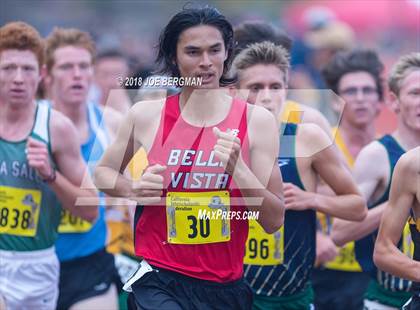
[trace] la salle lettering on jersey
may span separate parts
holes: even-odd
[[[0,161],[0,175],[16,177],[14,178],[20,178],[27,179],[31,181],[35,181],[39,182],[41,181],[35,170],[29,166],[27,162],[13,161],[7,161],[4,160]]]
[[[227,188],[229,175],[226,173],[191,172],[171,172],[171,186],[174,188],[181,185],[183,189],[223,189]],[[207,157],[204,151],[200,150],[188,150],[172,149],[169,155],[167,163],[168,166],[183,166],[206,167],[223,167],[222,162],[216,160],[215,155],[213,150]]]

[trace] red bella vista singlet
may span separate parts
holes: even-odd
[[[159,128],[148,156],[150,165],[159,164],[168,166],[164,173],[164,189],[163,194],[166,206],[138,206],[136,212],[135,237],[135,247],[136,255],[144,257],[150,264],[195,278],[224,283],[236,280],[242,277],[244,252],[248,231],[248,221],[240,219],[213,219],[199,218],[199,212],[246,211],[245,207],[239,190],[232,179],[224,170],[221,164],[214,154],[213,148],[217,140],[213,132],[213,127],[195,127],[185,122],[180,115],[179,94],[168,98],[162,110]],[[231,131],[239,137],[241,141],[243,159],[249,166],[249,144],[247,134],[247,107],[245,102],[234,99],[227,117],[216,126],[222,131]]]

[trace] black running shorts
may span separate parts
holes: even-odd
[[[59,297],[56,309],[63,310],[67,309],[77,302],[96,296],[102,295],[109,290],[111,283],[116,283],[119,279],[117,271],[115,267],[114,256],[103,249],[88,256],[60,263],[60,268]]]
[[[155,310],[163,310],[167,309],[176,310],[190,310],[224,309],[247,310],[252,308],[253,297],[251,288],[246,283],[243,279],[237,281],[224,284],[192,278],[173,272],[152,266],[154,270],[146,274],[132,285],[133,293],[130,294],[128,305],[130,309]]]

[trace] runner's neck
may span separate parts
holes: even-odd
[[[420,144],[420,131],[414,131],[405,126],[399,126],[395,132],[392,135],[397,141],[405,151],[407,151],[416,147]]]
[[[225,89],[195,89],[193,92],[189,90],[185,92],[181,92],[180,96],[179,105],[183,120],[193,126],[204,126],[208,127],[216,125],[225,119],[230,111],[232,99]]]
[[[87,103],[75,104],[68,104],[57,101],[58,102],[54,101],[53,105],[55,109],[59,111],[68,117],[72,122],[75,126],[79,134],[80,144],[84,144],[89,137],[88,115],[87,114]]]
[[[14,106],[7,104],[2,104],[0,107],[0,137],[9,140],[20,140],[28,136],[33,125],[35,116],[36,106],[35,102],[33,101],[26,105]]]
[[[356,127],[344,121],[339,126],[340,135],[341,134],[347,147],[353,156],[356,157],[360,150],[365,146],[375,139],[375,126],[372,124],[362,127]]]

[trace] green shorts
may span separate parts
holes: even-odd
[[[254,298],[253,307],[254,310],[275,310],[273,309],[282,310],[291,310],[314,309],[313,304],[314,298],[314,294],[313,290],[311,286],[301,292],[293,295],[279,297],[275,296],[266,296],[254,294]]]
[[[365,298],[372,301],[376,301],[384,305],[401,308],[408,300],[413,294],[409,292],[399,291],[393,292],[385,289],[381,286],[380,286],[378,282],[374,280],[371,280],[368,286],[367,290],[365,294]]]

